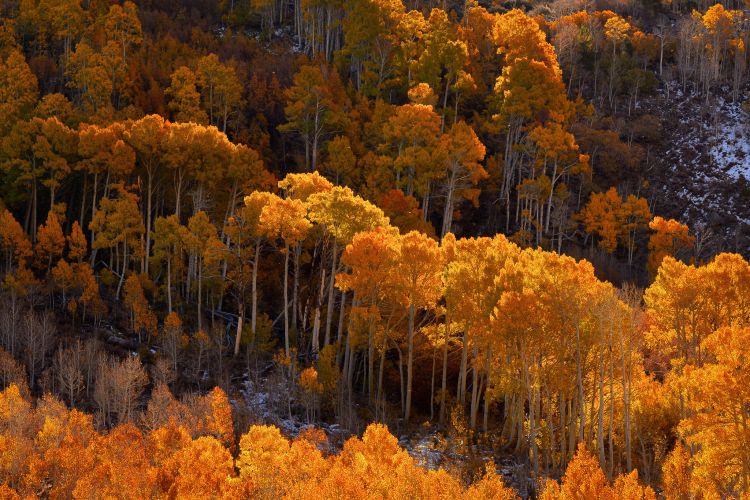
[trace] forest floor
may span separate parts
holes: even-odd
[[[412,425],[397,435],[400,447],[408,451],[418,464],[430,470],[444,469],[463,478],[468,485],[484,472],[486,464],[493,461],[497,474],[502,475],[506,484],[514,488],[522,498],[529,498],[534,484],[527,466],[509,451],[501,451],[497,443],[488,442],[468,445],[461,439],[454,436],[447,437],[436,425]],[[256,423],[277,425],[288,438],[294,438],[306,429],[313,427],[323,430],[328,438],[327,452],[336,453],[340,451],[345,441],[356,433],[338,424],[321,421],[309,423],[296,411],[288,411],[289,407],[299,409],[300,402],[292,396],[290,400],[272,377],[260,378],[248,376],[244,379],[240,393],[242,400],[232,400],[235,410],[246,411],[250,414],[250,420]]]

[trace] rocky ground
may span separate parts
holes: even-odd
[[[433,426],[421,426],[413,429],[408,433],[399,435],[399,445],[408,451],[420,466],[433,470],[443,468],[465,479],[468,485],[477,473],[481,474],[489,461],[495,464],[496,472],[504,477],[505,483],[514,488],[522,498],[527,498],[532,494],[534,483],[525,464],[509,453],[496,451],[499,447],[492,443],[467,446],[453,435],[450,440],[441,432]],[[250,422],[276,425],[287,438],[294,438],[307,428],[312,427],[297,411],[287,412],[288,407],[299,409],[299,403],[293,395],[289,401],[284,390],[278,387],[278,382],[270,378],[261,378],[254,382],[250,376],[243,381],[240,399],[231,401],[238,413],[248,413]],[[335,453],[339,451],[346,440],[355,433],[337,424],[316,422],[314,426],[324,431],[328,439],[328,447],[325,451]]]
[[[654,151],[655,173],[653,177],[655,212],[669,215],[689,224],[708,254],[720,251],[729,251],[750,255],[750,116],[740,103],[748,100],[748,91],[736,102],[732,102],[728,88],[706,101],[705,97],[683,92],[676,83],[671,85],[668,94],[664,88],[658,97],[645,102],[643,107],[660,117],[662,122],[662,139]]]

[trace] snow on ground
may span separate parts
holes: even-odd
[[[461,443],[451,442],[433,427],[425,427],[408,436],[402,435],[399,439],[399,445],[406,450],[420,466],[433,470],[444,468],[455,470],[487,463],[491,460],[495,463],[497,473],[503,477],[506,484],[514,488],[522,498],[529,498],[532,482],[527,469],[518,459],[507,453],[497,454],[492,444],[481,446],[471,446],[461,451],[457,450]],[[295,438],[310,425],[303,422],[295,413],[290,416],[286,410],[280,411],[280,402],[278,396],[266,390],[267,380],[257,384],[249,377],[244,377],[240,391],[242,396],[241,400],[232,400],[232,405],[236,407],[242,406],[248,410],[255,421],[259,423],[276,425],[287,438]],[[323,430],[328,437],[329,442],[326,451],[336,453],[342,448],[343,444],[353,433],[337,424],[319,423],[316,427]]]
[[[244,401],[244,405],[258,422],[265,424],[272,424],[278,427],[286,437],[295,438],[303,431],[311,426],[296,416],[293,412],[291,416],[286,412],[279,412],[276,408],[280,406],[279,401],[275,401],[273,396],[266,391],[258,389],[250,378],[246,378],[243,382],[241,391]],[[335,449],[345,441],[352,433],[336,424],[321,423],[316,426],[324,431],[328,437],[330,445]],[[297,404],[292,401],[292,405]]]
[[[736,180],[742,175],[745,179],[750,179],[750,117],[738,103],[725,103],[723,99],[719,99],[719,107],[720,119],[710,140],[709,155],[717,167]]]
[[[419,465],[430,470],[436,470],[440,468],[453,469],[463,469],[471,464],[475,467],[493,461],[498,475],[502,476],[505,484],[515,489],[522,498],[528,498],[533,481],[528,470],[518,458],[509,453],[498,454],[492,444],[480,446],[471,446],[462,452],[457,449],[461,443],[451,442],[433,427],[427,427],[411,436],[401,436],[398,443],[402,448],[406,449]]]
[[[659,116],[662,123],[662,139],[649,154],[657,173],[653,178],[655,192],[650,196],[654,213],[675,218],[687,223],[695,230],[699,228],[709,234],[715,250],[739,252],[750,255],[750,117],[740,104],[748,99],[747,91],[735,103],[728,98],[729,88],[723,89],[710,97],[707,103],[705,96],[679,91],[678,83],[671,83],[669,93],[662,90],[661,95],[645,105],[650,112]]]

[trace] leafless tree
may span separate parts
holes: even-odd
[[[10,384],[16,384],[23,391],[27,391],[27,379],[25,371],[22,365],[15,360],[11,354],[3,349],[0,349],[0,390],[7,388]]]
[[[160,383],[154,387],[148,403],[146,411],[141,414],[141,423],[146,429],[153,430],[165,426],[171,419],[180,425],[186,413],[185,407],[178,401],[174,397],[166,384]]]
[[[172,371],[176,374],[178,373],[178,363],[182,348],[182,330],[177,328],[169,327],[165,327],[161,339],[161,346],[162,352],[166,358],[171,364]]]
[[[94,338],[90,338],[85,341],[83,345],[82,360],[82,368],[84,375],[84,382],[87,398],[91,396],[91,392],[94,386],[94,381],[99,365],[101,358],[105,357],[98,340]]]
[[[56,351],[53,360],[53,370],[60,395],[66,398],[71,406],[75,406],[78,396],[84,387],[84,378],[83,374],[84,360],[84,347],[79,339],[74,344],[66,348],[61,348]]]
[[[21,331],[24,348],[24,356],[29,375],[30,388],[35,386],[37,375],[43,370],[47,355],[53,347],[55,337],[56,329],[52,315],[46,311],[40,314],[30,310],[23,315],[21,322]]]
[[[98,406],[105,426],[113,423],[112,416],[116,418],[117,423],[130,422],[135,415],[139,399],[148,381],[148,377],[139,359],[134,356],[129,356],[121,361],[111,357],[100,361],[97,372],[94,399]]]
[[[8,296],[4,296],[0,302],[0,342],[5,349],[13,356],[18,355],[21,348],[20,330],[21,310],[21,302],[15,294]]]
[[[150,371],[151,378],[154,384],[163,384],[168,385],[175,381],[176,377],[176,374],[173,370],[173,366],[170,360],[163,358],[158,358],[150,368],[149,373]]]

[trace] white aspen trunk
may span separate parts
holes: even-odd
[[[289,263],[289,246],[285,244],[285,253],[284,276],[283,284],[284,288],[283,294],[284,296],[284,330],[285,354],[288,359],[290,355],[289,336],[289,322],[288,307],[289,303],[288,296],[288,285]]]
[[[331,326],[332,322],[334,306],[335,290],[335,275],[337,263],[337,241],[334,239],[332,254],[332,258],[331,271],[329,281],[328,297],[327,301],[326,320],[324,342],[324,346],[330,343]]]
[[[412,388],[413,348],[414,332],[415,310],[414,304],[411,304],[409,308],[408,340],[407,365],[407,382],[405,415],[405,422],[409,421],[411,407],[412,393]]]

